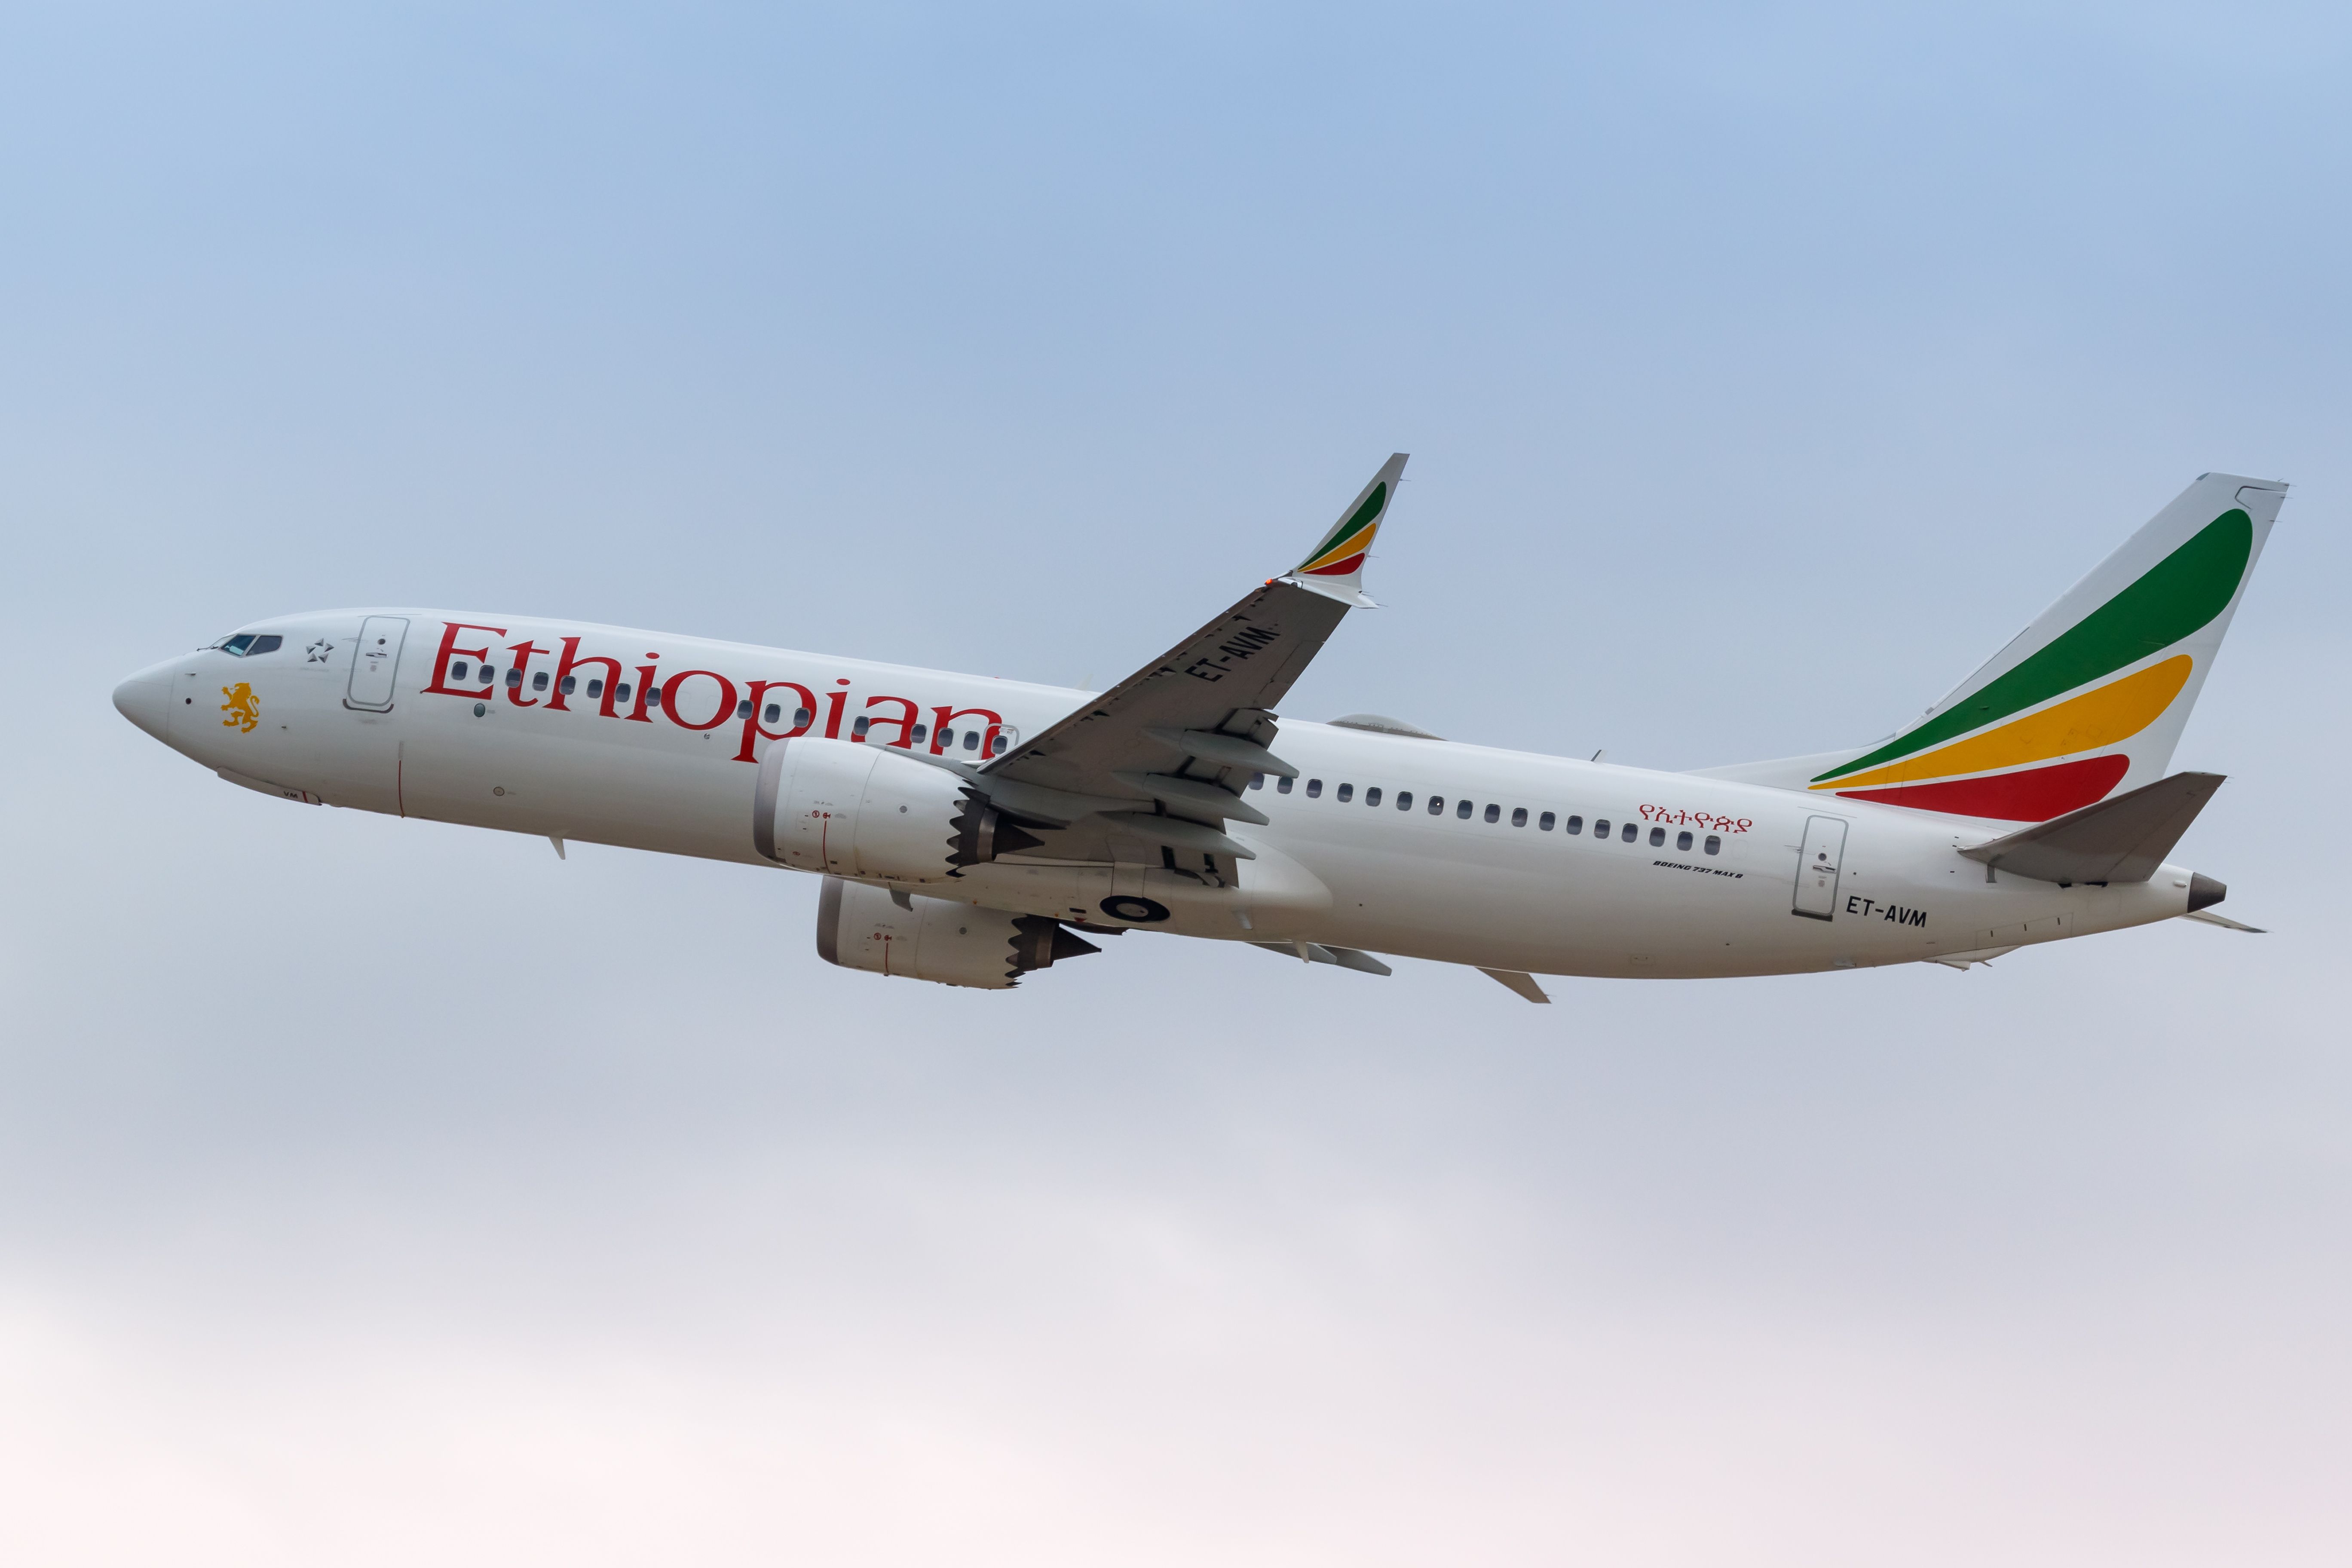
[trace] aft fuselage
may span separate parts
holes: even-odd
[[[1226,826],[1258,858],[1241,862],[1239,887],[1216,888],[1167,868],[1002,859],[922,891],[1022,913],[1225,940],[1308,942],[1538,973],[1664,978],[1799,973],[1947,958],[2163,920],[2188,909],[2189,872],[2168,865],[2145,884],[2066,888],[1988,871],[1956,850],[2013,827],[1741,783],[1284,720],[1276,751],[1301,773],[1291,787],[1264,779],[1244,796],[1270,822]],[[1079,690],[608,626],[483,614],[385,608],[294,616],[246,628],[278,647],[242,656],[217,647],[159,664],[122,683],[116,703],[146,731],[232,781],[294,799],[544,837],[778,868],[752,846],[757,763],[774,742],[804,733],[980,765],[998,745],[1039,733],[1094,695]]]

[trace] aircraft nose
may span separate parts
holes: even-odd
[[[113,705],[130,721],[154,739],[164,741],[170,688],[166,666],[158,665],[136,673],[121,681],[112,691]]]

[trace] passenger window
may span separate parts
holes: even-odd
[[[1665,839],[1665,834],[1663,827],[1653,827],[1650,834],[1650,843],[1653,847],[1664,847]]]
[[[1286,776],[1278,779],[1276,784],[1277,793],[1286,795],[1292,792],[1294,785],[1296,782],[1294,778]]]
[[[1539,830],[1548,832],[1553,830],[1557,822],[1556,814],[1549,810],[1541,814],[1538,824]]]
[[[1719,854],[1721,843],[1720,836],[1709,835],[1704,842],[1704,852],[1711,857]]]
[[[1265,780],[1265,775],[1262,773],[1253,773],[1247,787],[1253,789],[1263,789]]]
[[[910,738],[913,744],[922,744],[927,739],[927,726],[918,724],[913,727]],[[777,716],[777,705],[771,705],[768,710],[769,722],[773,722]]]
[[[1458,819],[1466,820],[1470,818],[1475,808],[1472,802],[1465,798],[1457,802],[1455,814]]]
[[[772,725],[779,721],[781,714],[781,705],[776,703],[770,703],[765,706],[763,712],[763,722]],[[916,739],[920,740],[919,729]]]
[[[532,683],[534,690],[543,692],[547,690],[550,683],[550,677],[547,672],[541,671],[534,675]]]
[[[1497,824],[1500,819],[1500,806],[1496,804],[1490,803],[1485,807],[1484,819],[1487,824]],[[1524,812],[1520,816],[1522,826],[1524,821]]]
[[[1523,827],[1528,825],[1528,815],[1526,808],[1514,808],[1511,820],[1514,827]]]
[[[1678,833],[1675,846],[1678,850],[1687,852],[1693,847],[1694,837],[1688,830]]]
[[[1348,803],[1353,799],[1354,788],[1351,783],[1342,783],[1338,788],[1335,794],[1336,800],[1340,803]]]
[[[858,738],[866,737],[870,726],[870,716],[861,716],[853,722],[853,736]]]
[[[793,716],[794,728],[805,729],[813,722],[813,711],[805,708],[796,708]],[[625,687],[623,691],[624,700],[626,695]]]
[[[450,679],[454,680],[464,680],[467,677],[470,665],[462,659],[452,663]]]
[[[977,750],[982,731],[976,729],[963,731],[962,748],[969,752]]]
[[[562,678],[561,684],[561,690],[562,694],[569,695],[575,691],[577,685],[577,679],[575,676],[567,675]]]
[[[603,691],[603,682],[601,678],[592,678],[587,688],[587,694],[592,700],[601,698]]]
[[[1622,825],[1621,834],[1622,841],[1630,844],[1634,843],[1638,837],[1638,826],[1629,821]]]
[[[1409,811],[1413,804],[1413,793],[1409,791],[1402,791],[1398,794],[1395,807],[1401,811]]]
[[[1598,839],[1605,840],[1610,837],[1612,825],[1608,819],[1596,819],[1593,828],[1593,836]]]
[[[1370,786],[1365,793],[1365,804],[1370,807],[1377,807],[1381,804],[1382,789],[1379,786]]]
[[[736,710],[736,719],[748,719],[752,713],[752,705],[750,700],[745,699],[739,701]]]
[[[1008,748],[1010,737],[1007,733],[1001,731],[997,734],[992,748],[992,755],[1003,755]]]
[[[646,690],[646,705],[649,708],[659,708],[662,704],[662,690],[658,685],[649,685]]]
[[[1570,836],[1581,834],[1583,826],[1583,820],[1580,815],[1570,815],[1563,825],[1563,831]]]
[[[630,683],[621,682],[614,687],[614,700],[620,703],[625,703],[630,700],[632,694],[632,687]]]
[[[1444,798],[1441,795],[1431,795],[1428,801],[1427,810],[1429,815],[1437,816],[1442,815],[1444,807]]]
[[[506,676],[506,684],[509,689],[520,689],[522,683],[522,670],[519,668],[508,669]]]
[[[1308,798],[1318,798],[1322,790],[1322,781],[1318,778],[1312,778],[1307,781],[1306,788],[1306,793]]]

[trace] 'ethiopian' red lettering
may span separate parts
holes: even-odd
[[[452,654],[460,654],[475,659],[487,660],[487,645],[479,648],[456,648],[454,640],[463,630],[483,630],[501,638],[507,634],[504,628],[463,623],[445,623],[445,632],[437,650],[431,684],[425,689],[426,693],[456,695],[467,698],[489,697],[494,689],[491,685],[477,689],[459,689],[449,687],[445,683]]]
[[[663,687],[662,705],[673,722],[683,728],[695,731],[707,731],[716,727],[730,716],[737,704],[736,689],[732,681],[714,672],[704,670],[687,670],[672,676]],[[697,677],[704,677],[715,681],[719,689],[719,699],[716,710],[707,721],[692,722],[682,717],[678,704],[678,693],[684,683]]]
[[[579,657],[578,650],[581,638],[575,636],[563,637],[559,662],[554,677],[555,691],[547,704],[551,711],[567,711],[565,684],[576,668],[590,665],[602,666],[606,672],[603,679],[600,712],[604,717],[614,717],[615,688],[620,681],[622,668],[617,659],[601,656]]]
[[[913,732],[919,710],[914,700],[902,697],[878,695],[867,698],[865,706],[869,710],[881,703],[898,703],[904,710],[898,717],[875,716],[868,719],[868,735],[873,725],[898,724],[900,732],[898,738],[885,743],[902,749],[911,749]]]
[[[639,682],[633,710],[625,717],[630,721],[646,722],[651,721],[646,710],[649,702],[658,689],[656,666],[638,666]],[[649,653],[647,658],[655,658],[659,656]]]
[[[733,760],[756,763],[755,743],[758,739],[779,740],[797,737],[804,733],[813,721],[817,700],[809,689],[795,682],[755,680],[749,683],[748,691],[751,710],[744,723],[740,748]],[[793,691],[799,699],[793,726],[783,732],[770,731],[762,726],[762,705],[768,691]]]
[[[509,651],[514,658],[513,674],[509,678],[507,696],[514,706],[527,708],[539,705],[536,700],[526,700],[522,695],[524,679],[530,657],[546,651],[529,640],[511,646]]]
[[[943,704],[933,709],[936,719],[929,751],[934,755],[942,754],[944,737],[954,721],[966,717],[982,717],[990,721],[979,748],[983,757],[992,756],[1003,723],[1001,716],[994,711],[980,709],[953,710]]]
[[[761,679],[738,681],[715,670],[688,669],[662,679],[656,650],[645,653],[647,663],[635,667],[635,689],[621,679],[627,669],[616,656],[582,654],[580,636],[561,636],[559,648],[527,639],[507,647],[513,664],[506,697],[516,708],[571,712],[568,697],[581,669],[601,672],[590,686],[598,716],[650,723],[654,709],[664,709],[674,726],[706,733],[736,718],[741,721],[740,743],[732,760],[757,764],[760,741],[784,741],[819,731],[827,739],[843,739],[853,680],[838,677],[825,693],[821,721],[819,694],[799,681]],[[445,622],[426,692],[474,700],[495,698],[499,677],[488,647],[458,647],[457,639],[470,630],[503,639],[506,628],[471,623]],[[914,698],[878,693],[866,698],[849,739],[908,751],[926,739],[919,721],[924,710]],[[966,737],[982,760],[994,756],[1005,735],[1003,715],[990,709],[931,707],[936,724],[928,738],[930,755],[944,755],[959,721],[981,720],[985,731]],[[480,659],[484,685],[470,689],[449,686],[447,674],[455,658]],[[523,686],[534,657],[553,657],[554,669],[539,675],[543,699],[526,696]],[[771,695],[795,700],[790,723],[771,727]],[[714,705],[706,719],[689,719],[687,710],[700,711],[696,679],[712,682]],[[881,739],[872,735],[876,725],[892,727]]]

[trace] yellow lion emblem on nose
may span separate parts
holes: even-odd
[[[230,700],[221,705],[221,710],[230,716],[222,721],[226,727],[238,728],[241,732],[250,733],[259,723],[258,700],[249,683],[241,681],[231,687],[223,687],[220,691]]]

